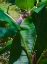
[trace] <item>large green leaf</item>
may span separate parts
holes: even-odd
[[[16,1],[16,5],[20,8],[26,10],[30,10],[34,5],[34,0],[14,0]]]
[[[35,50],[37,50],[36,54],[36,58],[38,61],[38,59],[45,48],[47,48],[47,12],[45,7],[38,13],[34,13],[33,18],[33,20],[37,30],[37,38],[35,48]]]
[[[31,51],[34,41],[36,33],[35,31],[35,27],[33,23],[31,25],[29,22],[28,17],[20,26],[24,28],[26,28],[26,30],[21,30],[21,32],[20,32],[22,35],[25,41],[28,46],[29,51],[31,52]],[[20,34],[18,32],[14,38],[13,42],[12,43],[11,49],[10,53],[11,51],[10,56],[10,62],[9,63],[11,64],[18,59],[21,53],[21,49],[22,50],[20,42],[21,42],[20,39]],[[23,43],[22,44],[24,47]],[[17,45],[18,45],[18,46],[17,47]]]
[[[3,21],[4,23],[4,21],[8,23],[8,25],[9,23],[11,28],[16,28],[18,30],[21,28],[17,25],[16,21],[15,21],[7,14],[0,10],[0,21]]]
[[[22,51],[21,45],[20,41],[21,43],[21,37],[19,32],[18,31],[14,38],[11,46],[10,55],[9,64],[13,64],[16,60],[17,62],[17,60],[20,56]]]
[[[34,41],[36,34],[35,28],[34,24],[29,22],[28,17],[20,26],[24,28],[26,28],[26,30],[21,30],[20,32],[26,43],[28,48],[29,52],[31,52]],[[22,55],[20,57],[14,64],[20,63],[18,64],[27,63],[28,61],[28,60],[27,56],[24,51],[20,54]],[[22,46],[24,47],[22,40],[21,42]],[[19,49],[19,48],[18,47],[18,49]],[[20,62],[19,63],[19,61],[20,61]]]
[[[11,37],[15,35],[16,34],[16,30],[12,28],[1,28],[0,26],[0,38],[5,37]]]
[[[21,25],[23,28],[23,26],[29,30],[21,30],[21,33],[27,45],[29,51],[31,52],[34,41],[36,34],[36,32],[35,27],[33,23],[30,23],[31,19],[30,21],[28,18],[26,19],[25,20]],[[22,45],[24,46],[23,43]]]

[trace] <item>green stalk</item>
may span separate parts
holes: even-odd
[[[38,58],[37,64],[39,64],[39,62],[44,55],[46,52],[47,54],[47,50],[45,50],[44,49],[43,54],[42,53],[39,59]]]
[[[37,0],[37,2],[36,6],[37,8],[37,4],[39,3],[39,0]]]

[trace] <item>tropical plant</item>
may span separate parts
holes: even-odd
[[[11,40],[7,40],[7,42],[4,47],[0,49],[0,54],[1,54],[9,50],[10,51],[10,55],[9,64],[13,64],[14,62],[18,60],[22,52],[23,49],[26,53],[30,64],[32,64],[32,58],[31,60],[32,52],[33,54],[34,50],[37,50],[36,55],[36,63],[38,64],[39,62],[39,60],[41,64],[43,61],[40,61],[41,57],[42,57],[41,55],[45,49],[47,52],[46,48],[47,50],[47,5],[46,0],[44,1],[45,0],[41,0],[41,2],[37,1],[38,2],[37,5],[37,9],[36,7],[32,9],[32,12],[31,10],[32,6],[33,8],[34,6],[35,1],[33,0],[31,2],[31,0],[30,1],[26,0],[27,1],[24,0],[24,2],[21,0],[16,0],[16,5],[22,9],[24,10],[28,10],[31,11],[30,16],[28,16],[20,26],[16,23],[14,19],[13,19],[7,14],[0,10],[0,38],[3,39],[1,38],[6,38],[10,37]],[[31,47],[29,45],[30,43]],[[36,37],[37,34],[37,39]],[[30,53],[29,51],[30,49]],[[31,3],[32,2],[32,5]],[[42,59],[43,60],[43,58]]]

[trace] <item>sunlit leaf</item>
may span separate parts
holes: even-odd
[[[34,0],[14,0],[16,1],[16,5],[20,8],[26,10],[30,10],[34,5]]]

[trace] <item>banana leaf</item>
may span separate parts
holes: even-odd
[[[34,5],[34,1],[36,0],[14,0],[16,1],[16,5],[20,8],[24,10],[30,10]]]
[[[19,26],[23,27],[23,26],[27,28],[27,30],[22,30],[19,32],[23,35],[22,36],[24,39],[28,47],[29,52],[31,52],[31,51],[34,41],[36,34],[35,27],[33,23],[31,24],[30,24],[28,19],[27,19]],[[13,64],[16,60],[17,62],[19,57],[22,58],[20,57],[22,48],[21,47],[21,43],[24,48],[23,42],[22,44],[22,41],[20,41],[20,35],[17,33],[15,36],[14,40],[13,40],[10,53],[10,57],[9,64]],[[18,45],[18,46],[17,47],[17,45]],[[24,54],[23,53],[23,55],[24,55]],[[19,58],[19,60],[20,60],[20,59]]]
[[[25,20],[21,25],[23,28],[23,26],[27,28],[29,30],[22,30],[20,31],[22,35],[22,36],[24,39],[27,45],[29,51],[31,52],[32,48],[35,38],[36,34],[36,30],[34,24],[29,22],[31,21],[27,18]],[[23,43],[22,44],[24,47]]]
[[[34,24],[36,28],[37,38],[36,43],[34,49],[35,50],[37,50],[36,55],[36,62],[38,60],[40,56],[43,51],[43,50],[47,48],[47,11],[45,7],[45,5],[41,10],[41,11],[37,13],[33,13],[32,17],[33,21]]]

